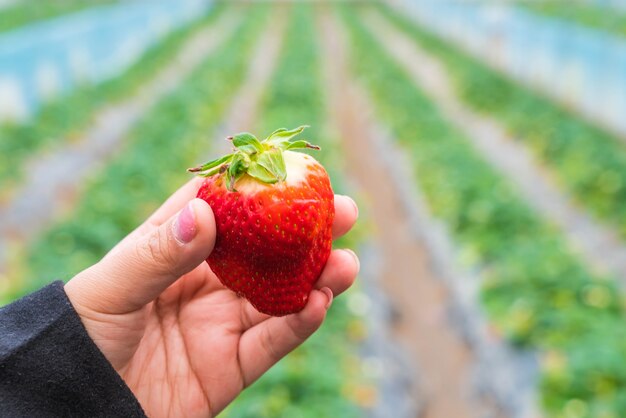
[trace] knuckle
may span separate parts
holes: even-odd
[[[276,362],[282,358],[281,354],[277,350],[274,338],[269,328],[264,328],[263,334],[261,340],[260,338],[262,348],[266,353],[271,362]]]
[[[307,326],[297,327],[293,328],[295,327],[290,328],[291,333],[292,333],[296,341],[298,341],[301,343],[308,339],[313,333],[317,328],[317,327],[309,325],[305,325]]]
[[[147,236],[139,242],[138,249],[139,257],[150,260],[159,270],[174,273],[176,262],[176,258],[167,236],[167,232],[162,228],[156,228]]]
[[[288,328],[294,339],[300,343],[305,341],[318,329],[321,324],[321,321],[311,320],[299,320],[294,317],[290,317],[288,321]]]
[[[143,236],[150,233],[155,230],[158,229],[159,225],[154,219],[149,219],[141,225],[140,226],[137,230],[138,237],[139,236]]]

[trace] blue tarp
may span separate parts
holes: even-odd
[[[419,22],[443,37],[459,45],[469,52],[505,71],[508,75],[561,101],[609,127],[626,134],[626,39],[610,33],[582,26],[570,21],[538,15],[510,4],[502,4],[437,0],[407,0],[406,2]]]
[[[97,83],[120,73],[130,66],[148,47],[157,42],[169,31],[203,14],[210,6],[213,0],[148,0],[97,7],[26,26],[0,35],[0,119],[23,119],[34,113],[45,101],[62,92],[66,92],[82,83]]]

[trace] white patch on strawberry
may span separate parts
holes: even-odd
[[[264,183],[246,174],[241,177],[235,184],[236,190],[248,195],[270,188],[298,186],[306,180],[306,176],[310,171],[311,166],[320,164],[314,158],[309,155],[298,152],[288,151],[284,151],[283,156],[285,163],[287,173],[286,180],[278,184],[270,184]]]

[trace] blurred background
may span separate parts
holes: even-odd
[[[0,303],[5,304],[52,281],[65,280],[95,262],[190,177],[185,169],[227,151],[226,136],[246,129],[264,137],[277,128],[310,124],[305,136],[323,149],[314,155],[329,169],[336,192],[354,196],[361,207],[358,228],[336,245],[356,248],[362,263],[359,283],[336,302],[322,330],[243,394],[221,416],[229,417],[617,418],[626,416],[626,91],[626,0],[549,1],[443,0],[315,1],[115,0],[0,0]]]

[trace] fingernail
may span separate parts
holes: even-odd
[[[325,294],[327,298],[327,302],[325,306],[325,308],[327,311],[330,307],[332,303],[333,299],[333,292],[327,287],[323,287],[323,288],[319,290]]]
[[[184,208],[179,214],[174,224],[174,235],[176,239],[179,243],[184,244],[191,242],[195,236],[197,231],[193,209],[190,202]]]
[[[343,250],[352,256],[357,266],[357,272],[361,271],[360,270],[360,262],[359,258],[353,250],[349,249],[343,249]]]
[[[358,206],[356,203],[351,197],[347,196],[344,197],[347,197],[349,199],[354,209],[355,214],[355,218],[357,218],[358,220],[359,212]]]

